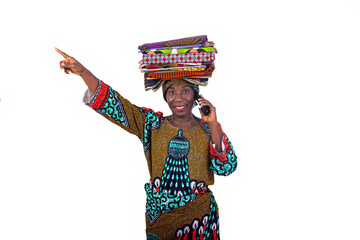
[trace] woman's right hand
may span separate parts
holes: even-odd
[[[54,49],[65,58],[64,60],[60,61],[60,67],[65,73],[69,74],[70,72],[77,75],[82,75],[86,70],[86,68],[79,62],[74,58],[68,55],[57,48]]]

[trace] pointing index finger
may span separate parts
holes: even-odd
[[[70,56],[63,52],[59,49],[55,47],[55,50],[60,54],[66,59],[67,58],[72,58]]]

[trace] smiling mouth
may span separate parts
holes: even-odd
[[[184,105],[182,106],[175,107],[176,110],[180,111],[185,110],[185,107],[187,106]]]

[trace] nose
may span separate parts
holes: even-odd
[[[183,99],[183,95],[182,92],[176,92],[175,94],[174,101],[183,101],[184,97]]]

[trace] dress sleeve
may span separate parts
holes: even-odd
[[[156,113],[150,109],[139,107],[135,105],[123,97],[116,91],[102,81],[99,81],[99,85],[95,94],[92,94],[89,88],[85,93],[83,101],[87,105],[110,121],[119,126],[128,132],[139,137],[143,144],[147,145],[150,139],[151,131],[153,128],[160,124],[162,118],[162,113],[158,112]]]
[[[234,149],[229,139],[223,131],[220,124],[220,130],[221,128],[223,150],[222,152],[218,152],[215,148],[214,144],[210,141],[210,158],[211,162],[210,164],[210,168],[214,173],[218,175],[227,176],[234,172],[236,170],[237,166],[237,157],[235,153]]]

